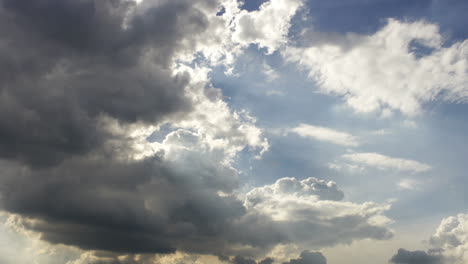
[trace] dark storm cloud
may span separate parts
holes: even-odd
[[[2,207],[7,211],[21,215],[25,228],[41,233],[41,239],[54,243],[77,246],[83,249],[88,249],[127,253],[168,253],[178,249],[199,252],[218,252],[229,237],[224,230],[233,228],[231,221],[239,218],[246,213],[241,201],[231,196],[218,196],[217,191],[231,192],[235,185],[226,185],[231,179],[225,179],[221,184],[216,181],[209,181],[209,177],[224,177],[213,173],[213,167],[191,172],[197,176],[177,174],[172,167],[157,156],[139,161],[118,161],[114,159],[79,158],[68,160],[55,167],[32,170],[20,168],[4,172],[0,182]],[[4,168],[9,164],[1,164]]]
[[[231,196],[219,196],[218,191],[230,192],[237,187],[236,177],[228,169],[202,164],[199,158],[182,165],[194,168],[183,173],[175,169],[180,165],[170,164],[157,155],[137,162],[118,159],[119,154],[103,146],[116,135],[108,135],[97,120],[102,115],[107,115],[123,123],[147,122],[156,123],[167,117],[190,110],[191,102],[183,93],[189,78],[182,74],[173,77],[170,64],[179,48],[179,43],[204,31],[208,23],[204,14],[196,8],[193,1],[145,1],[144,6],[136,8],[134,1],[116,0],[0,0],[0,132],[0,158],[8,160],[1,163],[3,171],[0,180],[0,202],[3,209],[21,216],[25,228],[41,233],[41,239],[54,243],[71,245],[86,249],[131,253],[136,252],[167,253],[179,249],[195,252],[222,252],[223,245],[240,241],[226,237],[237,232],[238,224],[233,222],[246,214],[241,201]],[[205,6],[215,5],[215,1],[199,1]],[[243,243],[258,243],[249,237]],[[125,150],[125,138],[120,143]]]
[[[191,1],[168,1],[155,6],[137,10],[133,1],[117,0],[26,0],[22,1],[0,0],[0,32],[2,36],[0,43],[0,158],[16,159],[34,166],[47,166],[55,164],[67,157],[86,153],[100,146],[106,136],[95,120],[100,115],[107,115],[125,123],[141,122],[158,122],[167,116],[189,111],[191,102],[183,93],[189,77],[182,74],[173,77],[169,65],[181,41],[204,31],[207,26],[207,20],[203,13],[192,6]]]
[[[391,263],[400,264],[441,264],[445,263],[443,256],[430,254],[423,251],[410,251],[403,249],[399,249],[397,254],[394,255],[390,260]]]
[[[274,261],[274,259],[270,258],[266,258],[258,262],[257,262],[254,260],[249,258],[245,258],[241,256],[236,256],[232,261],[231,260],[232,264],[272,264]]]

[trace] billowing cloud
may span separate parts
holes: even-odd
[[[407,115],[415,115],[421,113],[424,104],[439,99],[452,102],[466,102],[468,94],[467,86],[468,80],[468,41],[458,42],[446,46],[437,26],[426,22],[402,22],[390,19],[385,27],[371,35],[363,36],[352,34],[345,36],[338,40],[328,42],[309,47],[291,47],[286,49],[284,56],[288,61],[297,63],[308,72],[310,77],[317,81],[320,91],[327,94],[343,96],[348,105],[358,112],[382,111],[383,116],[390,111],[396,110]]]
[[[457,263],[466,263],[468,260],[468,214],[460,214],[448,217],[442,220],[440,224],[435,233],[431,236],[429,241],[432,247],[442,249],[444,255],[453,258],[458,261]]]
[[[335,144],[346,146],[355,147],[359,145],[359,140],[354,136],[345,132],[337,131],[329,128],[316,126],[305,124],[301,124],[297,127],[290,130],[295,133],[303,137],[312,138],[317,140],[329,142]]]
[[[121,0],[115,1],[70,0],[20,1],[2,0],[0,6],[0,30],[5,37],[0,46],[0,80],[1,114],[0,118],[1,144],[0,158],[20,160],[34,166],[46,166],[55,164],[70,156],[85,154],[101,146],[107,134],[97,120],[102,116],[108,116],[124,123],[148,122],[158,123],[166,117],[189,111],[192,104],[184,91],[190,77],[183,73],[173,74],[170,64],[182,40],[206,30],[206,21],[203,13],[188,2],[183,1],[162,3],[158,7],[136,11],[132,1]]]
[[[302,0],[275,0],[271,1],[267,1],[260,6],[259,10],[251,12],[244,10],[237,15],[234,21],[236,26],[233,38],[236,42],[245,44],[254,43],[258,44],[261,48],[267,48],[268,52],[272,53],[274,50],[287,43],[287,35],[290,25],[290,21],[292,17],[302,5]]]
[[[459,215],[447,217],[448,218],[443,219],[433,235],[428,239],[428,245],[432,248],[426,252],[424,251],[409,251],[401,248],[392,258],[390,262],[400,264],[424,264],[428,263],[441,264],[460,264],[467,263],[468,259],[468,234],[467,230],[468,220],[468,214],[457,214]]]
[[[343,201],[343,193],[337,188],[335,183],[310,178],[300,181],[294,178],[282,178],[273,184],[253,189],[246,196],[245,204],[248,210],[254,210],[272,217],[274,223],[280,227],[286,237],[291,241],[301,242],[305,245],[319,247],[341,243],[348,243],[356,239],[368,238],[379,239],[389,239],[393,234],[385,227],[390,221],[383,213],[389,209],[388,205],[369,203],[359,204]]]
[[[352,153],[350,154],[346,154],[341,157],[344,159],[360,165],[368,166],[373,167],[380,169],[393,169],[402,171],[415,172],[424,172],[430,170],[432,166],[417,161],[386,156],[378,153]]]

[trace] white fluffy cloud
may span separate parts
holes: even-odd
[[[259,10],[253,11],[241,10],[242,1],[234,0],[219,0],[213,5],[196,3],[199,9],[203,11],[208,23],[207,28],[203,33],[190,40],[179,44],[184,47],[179,52],[176,62],[192,62],[200,53],[205,58],[207,63],[211,65],[217,65],[222,64],[227,67],[227,73],[232,73],[236,59],[249,45],[254,44],[261,48],[265,48],[268,53],[272,53],[287,43],[288,41],[287,35],[290,27],[292,18],[303,4],[303,0],[271,0],[267,1],[260,6]]]
[[[352,153],[350,154],[346,154],[341,157],[345,159],[354,163],[366,166],[374,167],[380,169],[393,169],[402,171],[413,172],[424,172],[430,170],[432,166],[417,161],[386,156],[378,153]]]
[[[331,143],[345,146],[354,147],[359,145],[359,139],[352,135],[347,133],[334,130],[329,128],[309,125],[307,124],[301,124],[297,127],[290,130],[295,133],[301,136],[311,138],[322,141],[326,141]]]
[[[288,61],[297,63],[309,72],[309,76],[318,82],[320,91],[329,94],[343,96],[347,104],[358,112],[382,111],[383,114],[396,110],[408,115],[416,115],[422,111],[423,104],[438,99],[454,102],[466,102],[468,98],[468,40],[455,43],[450,46],[445,46],[437,25],[421,22],[408,23],[390,19],[387,25],[374,34],[367,36],[347,35],[343,41],[347,43],[346,47],[340,43],[336,42],[303,48],[290,47],[285,50],[284,55]],[[419,57],[413,49],[414,44],[424,47],[428,52]]]
[[[269,54],[287,42],[287,35],[290,25],[290,21],[292,17],[297,11],[302,4],[302,0],[270,0],[261,5],[258,11],[249,12],[245,10],[241,11],[235,18],[234,22],[235,26],[235,30],[232,38],[237,42],[246,45],[253,43],[257,44],[263,48],[267,48]]]
[[[245,204],[248,210],[271,216],[274,222],[278,224],[291,241],[311,247],[319,247],[341,243],[349,243],[354,240],[367,238],[380,239],[388,239],[392,235],[386,226],[392,221],[383,214],[391,207],[386,204],[379,204],[368,202],[361,204],[343,201],[343,192],[339,190],[334,182],[329,182],[313,178],[309,178],[301,181],[294,178],[283,178],[278,180],[273,184],[253,189],[246,195]]]
[[[468,263],[468,214],[459,214],[457,215],[448,217],[442,220],[434,235],[431,236],[430,240],[430,244],[434,247],[442,249],[445,256],[451,257],[459,261],[455,263]]]

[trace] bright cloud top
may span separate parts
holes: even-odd
[[[344,97],[348,105],[358,112],[366,112],[390,110],[397,110],[407,115],[415,115],[421,112],[423,104],[439,98],[453,102],[466,102],[468,97],[468,40],[455,43],[450,46],[445,46],[437,25],[421,22],[405,23],[390,18],[387,25],[373,35],[365,36],[349,35],[343,38],[342,42],[328,43],[323,45],[304,48],[289,48],[283,53],[288,61],[297,63],[309,72],[309,76],[317,81],[320,90],[325,93]],[[420,57],[411,49],[417,44],[430,52],[424,52]],[[353,43],[348,46],[344,43]]]
[[[350,134],[343,132],[324,127],[316,126],[305,124],[301,124],[297,127],[290,130],[295,133],[296,133],[302,137],[312,138],[320,141],[324,141],[343,146],[355,147],[359,145],[359,140],[354,136]]]

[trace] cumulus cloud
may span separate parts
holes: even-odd
[[[343,132],[334,130],[329,128],[316,126],[305,124],[301,124],[297,127],[290,130],[295,133],[303,137],[313,138],[317,140],[329,142],[335,144],[346,146],[355,147],[359,145],[359,140],[354,136],[350,134]]]
[[[424,251],[409,251],[404,249],[400,249],[397,254],[394,255],[391,260],[392,263],[405,264],[429,263],[440,264],[460,264],[467,263],[468,259],[468,234],[467,230],[468,222],[468,214],[462,214],[462,213],[455,216],[450,216],[443,219],[433,235],[428,239],[428,245],[432,248],[426,252]]]
[[[466,263],[468,260],[468,214],[460,214],[448,217],[442,220],[440,224],[435,233],[431,236],[429,241],[431,246],[442,249],[444,255],[452,258],[459,261],[455,263]]]
[[[342,191],[338,190],[335,183],[309,178],[301,181],[294,178],[282,178],[271,185],[255,188],[246,195],[245,203],[247,210],[254,210],[272,217],[275,224],[279,226],[289,240],[301,242],[305,245],[317,247],[351,242],[352,240],[365,238],[382,239],[388,239],[392,235],[386,226],[391,221],[383,214],[390,206],[383,204],[369,203],[359,204],[342,201],[343,197]]]
[[[302,0],[274,0],[263,3],[257,11],[250,12],[243,10],[238,14],[233,22],[235,23],[235,31],[232,38],[238,43],[247,44],[254,43],[259,45],[259,47],[266,48],[270,54],[271,53],[287,42],[287,35],[290,25],[290,21],[292,17],[302,5]]]
[[[324,43],[306,47],[288,47],[283,54],[288,61],[297,63],[308,72],[310,77],[317,81],[320,91],[327,94],[342,96],[348,105],[358,112],[366,112],[381,111],[385,115],[390,111],[398,111],[407,115],[416,115],[421,113],[424,104],[439,99],[452,102],[466,102],[468,93],[467,87],[468,79],[468,40],[454,43],[450,46],[446,46],[437,26],[426,22],[402,22],[390,19],[385,27],[371,35],[360,36],[353,34]],[[424,47],[425,52],[418,52],[414,47]]]
[[[418,173],[427,171],[431,169],[431,166],[417,161],[386,156],[378,153],[353,153],[349,154],[346,154],[341,157],[345,159],[354,163],[366,166],[374,167],[380,169],[393,169],[403,171],[414,172]]]

